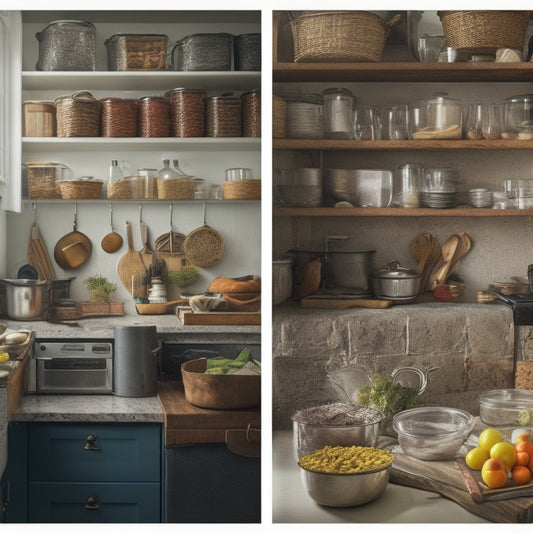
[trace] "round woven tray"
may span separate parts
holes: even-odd
[[[498,11],[494,10],[484,11],[437,11],[442,24],[446,45],[455,49],[467,49],[473,53],[494,52],[500,48],[523,49],[525,36],[529,21],[529,11]]]
[[[315,13],[303,15],[290,22],[294,45],[294,62],[379,62],[391,27],[399,21],[401,14],[397,15],[388,23],[375,14],[364,11],[335,11]]]
[[[208,267],[217,263],[223,256],[225,248],[224,240],[218,232],[205,224],[204,226],[196,229],[188,234],[183,244],[183,251],[188,261],[195,266],[204,267]]]
[[[247,180],[231,180],[223,182],[223,195],[224,199],[261,199],[261,180],[257,179],[251,179]]]

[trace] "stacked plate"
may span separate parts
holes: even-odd
[[[420,193],[420,199],[422,207],[437,208],[441,209],[448,208],[453,208],[457,206],[457,192],[440,191],[432,190],[427,190]]]
[[[477,208],[488,208],[492,207],[493,203],[493,196],[491,191],[487,189],[483,188],[476,188],[470,190],[468,194],[468,198],[470,206]]]
[[[286,134],[287,138],[313,139],[322,139],[324,136],[324,132],[322,112],[322,104],[309,102],[292,102],[288,101],[286,111]]]

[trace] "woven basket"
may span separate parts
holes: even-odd
[[[273,138],[284,138],[286,135],[286,108],[287,106],[285,100],[278,96],[273,95],[273,103],[272,101],[273,109],[273,123],[272,127],[273,131]]]
[[[92,94],[86,91],[79,91],[70,96],[66,96],[58,97],[55,101],[56,107],[57,129],[57,137],[98,137],[100,132],[100,104]]]
[[[301,15],[291,22],[291,28],[294,44],[294,62],[380,62],[387,37],[393,25],[399,21],[401,14],[397,15],[387,23],[377,15],[364,11],[336,11]]]
[[[223,195],[224,199],[251,199],[255,200],[261,199],[261,179],[246,179],[244,180],[228,180],[223,183]]]
[[[163,179],[159,178],[157,181],[157,199],[194,199],[194,178],[181,178]]]
[[[101,193],[103,182],[98,180],[68,180],[64,181],[59,181],[55,183],[62,199],[98,199],[101,197]]]
[[[529,21],[530,11],[437,11],[442,24],[446,46],[459,50],[468,50],[474,53],[483,53],[494,52],[500,48],[509,48],[523,51],[525,36]]]

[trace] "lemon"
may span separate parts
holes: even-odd
[[[0,362],[3,362],[9,360],[9,353],[5,352],[0,352]]]
[[[503,463],[508,470],[511,470],[515,464],[516,460],[516,452],[514,447],[511,443],[507,442],[498,442],[491,447],[490,452],[490,457],[498,459]]]
[[[500,431],[494,428],[487,428],[480,433],[478,440],[478,446],[487,450],[490,451],[493,445],[499,442],[503,441],[503,437]]]
[[[465,461],[468,467],[474,470],[481,470],[484,463],[490,456],[489,450],[479,447],[477,447],[470,450],[465,457]]]

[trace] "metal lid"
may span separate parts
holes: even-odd
[[[375,278],[390,279],[409,279],[420,278],[421,276],[419,273],[413,270],[406,267],[401,267],[398,261],[393,261],[382,268],[375,271],[371,276]]]

